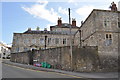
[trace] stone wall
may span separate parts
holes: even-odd
[[[11,61],[19,63],[27,64],[31,64],[36,63],[37,60],[37,63],[46,62],[52,65],[52,68],[54,68],[66,70],[82,71],[90,72],[92,71],[96,71],[99,65],[99,59],[97,51],[97,47],[85,47],[81,48],[73,47],[72,59],[72,63],[71,62],[70,47],[66,46],[67,47],[61,47],[49,49],[43,50],[37,50],[24,52],[18,53],[12,53],[11,56]],[[72,64],[72,66],[70,65]]]
[[[52,68],[56,69],[69,70],[81,72],[96,72],[100,71],[104,72],[115,71],[118,69],[118,64],[116,63],[118,63],[117,59],[111,56],[112,57],[108,56],[102,56],[102,59],[98,54],[98,47],[94,46],[84,46],[81,48],[76,47],[72,47],[73,51],[72,49],[72,59],[71,58],[70,51],[70,47],[66,46],[67,47],[62,47],[54,48],[43,50],[36,50],[24,52],[18,53],[12,53],[11,56],[11,61],[19,63],[28,64],[34,65],[32,64],[37,63],[46,62],[52,65]],[[70,61],[72,60],[72,62]]]
[[[38,63],[45,62],[49,63],[50,64],[54,67],[52,68],[59,68],[56,66],[60,66],[62,68],[60,69],[70,70],[70,48],[68,47],[58,47],[60,48],[55,48],[43,50],[35,51],[34,54],[33,59],[38,61]]]
[[[83,48],[74,48],[73,51],[73,63],[74,71],[87,72],[98,71],[99,65],[99,59],[98,52],[98,48],[94,46],[83,46]]]
[[[118,34],[119,35],[118,38],[118,66],[120,66],[120,30]],[[120,67],[118,68],[119,70],[120,73]]]
[[[118,30],[118,66],[120,66],[120,28]],[[118,15],[118,20],[120,23],[120,12]],[[120,71],[120,67],[119,68],[119,73]],[[120,2],[119,1],[119,3],[120,3]],[[119,25],[118,24],[118,26],[119,26]]]
[[[11,55],[10,61],[18,63],[26,64],[30,64],[30,57],[28,56],[32,53],[30,51],[26,52],[13,53]]]

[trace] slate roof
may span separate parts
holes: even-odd
[[[67,34],[65,33],[58,32],[52,31],[42,31],[32,30],[28,30],[23,33],[25,34]]]
[[[55,25],[56,26],[51,26],[49,27],[53,27],[64,28],[69,28],[69,24],[67,23],[62,23],[62,25],[61,26]],[[73,28],[80,28],[77,26],[70,26]]]

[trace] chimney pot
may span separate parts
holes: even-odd
[[[72,26],[76,27],[76,22],[75,18],[72,18]]]
[[[58,18],[58,26],[61,26],[62,25],[62,21],[61,18]]]

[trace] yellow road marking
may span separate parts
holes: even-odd
[[[12,65],[6,64],[5,65],[18,68],[21,69],[29,70],[29,71],[42,72],[46,72],[46,71],[35,70],[31,69],[24,68]],[[48,73],[53,73],[61,75],[64,75],[77,78],[82,78],[77,76],[67,74],[55,72],[47,72]]]
[[[82,78],[77,76],[66,74],[60,73],[56,73],[56,74],[65,75],[72,77],[78,78]]]

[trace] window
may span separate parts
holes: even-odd
[[[54,45],[54,40],[55,40],[53,37],[52,42]]]
[[[3,53],[4,56],[6,53]]]
[[[48,45],[52,44],[51,43],[51,38],[48,38]]]
[[[110,40],[112,38],[110,33],[109,36]]]
[[[108,34],[106,34],[106,39],[108,39]]]
[[[118,26],[120,29],[120,22],[118,22]]]
[[[44,39],[42,38],[40,38],[40,44],[44,44]]]
[[[104,26],[107,26],[107,21],[105,19],[104,24]]]
[[[1,46],[1,52],[5,51],[4,50],[3,46],[2,48]]]
[[[55,38],[55,44],[59,44],[59,39],[57,38]]]
[[[24,47],[24,51],[27,51],[29,49],[25,48]]]
[[[19,43],[19,41],[17,37],[15,41],[17,45]]]
[[[110,34],[106,34],[106,39],[112,39],[112,35]]]
[[[24,39],[24,44],[29,44],[29,40],[28,39]]]
[[[36,39],[32,39],[32,43],[35,44],[36,43]]]
[[[16,48],[16,52],[19,52],[19,48]]]
[[[109,18],[106,18],[105,16],[104,21],[104,26],[106,27],[110,27],[111,26],[110,23],[111,25]]]
[[[63,44],[66,44],[66,39],[63,39]]]
[[[112,43],[112,34],[106,34],[106,38],[105,43],[106,46],[110,46]]]
[[[74,44],[74,39],[72,39],[72,44]]]

